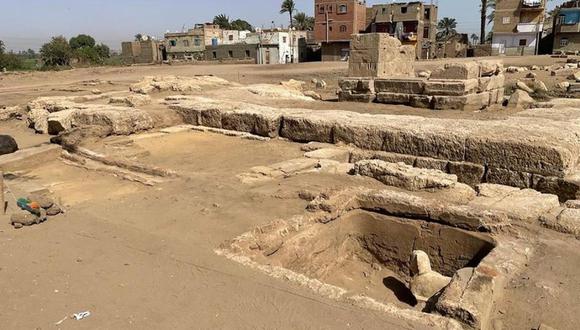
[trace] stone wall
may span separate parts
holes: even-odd
[[[420,108],[428,108],[438,110],[479,110],[503,102],[505,78],[503,72],[503,65],[496,61],[481,61],[478,62],[450,63],[434,71],[429,78],[392,77],[388,78],[344,78],[339,81],[339,101],[370,102],[407,105]]]
[[[368,34],[359,34],[353,35],[350,46],[349,68],[348,77],[378,77],[407,76],[414,73],[414,63],[416,56],[414,47],[410,46],[403,46],[399,40],[383,33],[372,33]]]

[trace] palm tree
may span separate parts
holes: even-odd
[[[444,17],[443,19],[439,21],[437,27],[438,31],[437,35],[437,39],[441,41],[444,41],[457,34],[456,27],[457,29],[457,23],[456,19],[447,17]]]
[[[298,30],[304,30],[309,31],[313,30],[315,22],[313,17],[307,15],[303,12],[299,12],[294,15],[293,24]]]
[[[290,19],[290,28],[294,28],[293,21],[293,15],[296,10],[296,5],[294,0],[284,0],[282,3],[281,7],[280,14],[289,13]]]
[[[472,41],[473,46],[474,45],[478,43],[477,42],[479,41],[479,36],[477,34],[473,33],[473,35],[472,33],[470,37]]]
[[[481,0],[481,7],[480,34],[480,39],[482,44],[484,43],[487,21],[488,17],[487,16],[487,12],[489,0]]]
[[[487,13],[487,24],[489,24],[493,23],[495,19],[496,1],[497,0],[488,0],[487,9],[488,7],[489,13],[488,15]]]
[[[230,18],[224,14],[221,14],[214,17],[213,22],[214,25],[218,25],[221,27],[220,28],[228,30],[232,28],[231,27]]]

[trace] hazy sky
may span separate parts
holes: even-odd
[[[10,1],[0,0],[2,4],[2,12],[0,20],[0,40],[4,41],[8,49],[23,50],[30,48],[37,49],[52,36],[63,35],[69,38],[80,33],[90,34],[100,42],[106,43],[113,49],[119,49],[121,40],[131,40],[136,33],[141,33],[161,37],[168,30],[174,31],[181,30],[183,26],[190,27],[195,23],[211,21],[216,14],[224,13],[233,19],[238,18],[246,19],[255,26],[271,27],[272,21],[277,25],[288,24],[287,15],[279,15],[280,0],[42,0]],[[453,17],[458,20],[460,32],[472,33],[479,31],[479,0],[439,0],[439,17]],[[314,0],[296,0],[299,11],[305,11],[312,16]],[[388,3],[392,0],[368,0],[367,4]],[[551,6],[563,2],[563,0],[554,0]]]

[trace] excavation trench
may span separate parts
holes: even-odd
[[[356,294],[363,294],[382,302],[391,303],[401,307],[416,306],[416,301],[407,287],[411,277],[411,255],[413,250],[424,250],[429,256],[434,270],[446,276],[452,277],[459,269],[466,267],[477,267],[480,261],[492,251],[496,245],[493,239],[484,234],[471,232],[431,222],[394,217],[362,210],[356,210],[345,214],[336,220],[325,224],[319,223],[285,238],[283,242],[276,243],[279,247],[275,252],[262,255],[263,263],[279,266],[307,276],[345,289]]]

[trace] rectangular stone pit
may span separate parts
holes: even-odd
[[[505,281],[524,265],[531,252],[525,243],[496,237],[467,229],[460,229],[461,225],[444,220],[463,214],[468,223],[486,222],[490,219],[477,219],[484,214],[465,209],[441,210],[438,220],[420,212],[425,211],[423,203],[408,194],[404,203],[389,199],[389,193],[356,190],[342,192],[330,197],[318,198],[308,206],[311,213],[286,220],[277,220],[257,228],[223,245],[217,252],[239,262],[259,269],[275,277],[288,279],[325,296],[394,314],[412,321],[440,328],[487,328],[492,306],[498,297]],[[408,287],[412,278],[411,255],[414,250],[422,250],[429,255],[433,270],[451,278],[451,283],[430,299],[426,306],[418,303]]]

